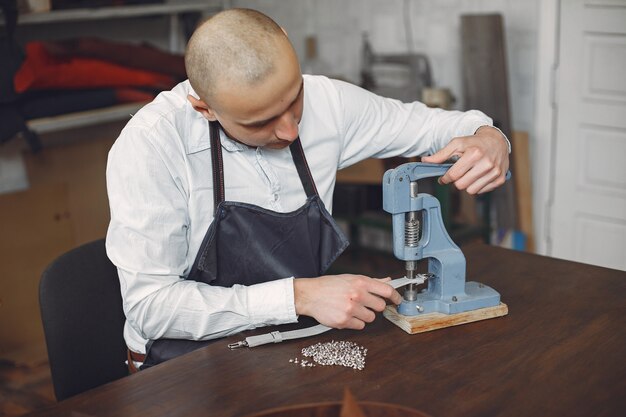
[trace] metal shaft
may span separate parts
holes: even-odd
[[[412,301],[416,300],[417,296],[417,288],[416,284],[412,283],[406,287],[403,295],[404,299],[408,301]],[[406,261],[406,278],[410,279],[414,279],[416,276],[416,261]]]
[[[420,229],[419,212],[417,211],[406,212],[405,219],[405,245],[411,247],[415,247],[418,245],[420,234]],[[409,261],[406,261],[406,278],[413,279],[416,275],[417,261],[413,260]],[[404,293],[405,300],[410,301],[414,301],[417,297],[417,289],[415,284],[409,284]],[[410,182],[410,194],[411,198],[416,198],[418,193],[417,186],[417,181]]]

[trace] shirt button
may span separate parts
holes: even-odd
[[[274,195],[273,193],[273,197],[274,201],[277,201],[279,197],[277,193],[275,193]]]

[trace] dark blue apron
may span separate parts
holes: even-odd
[[[214,218],[204,238],[187,279],[229,288],[235,284],[250,285],[288,277],[316,277],[322,275],[331,264],[348,246],[348,241],[324,206],[318,194],[299,138],[289,146],[299,177],[307,196],[305,204],[297,210],[287,213],[278,213],[248,203],[225,201],[224,173],[218,122],[210,122],[210,130],[214,196]],[[214,341],[199,341],[172,339],[160,339],[148,342],[146,357],[142,369],[202,347]]]

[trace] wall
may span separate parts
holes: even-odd
[[[461,61],[460,15],[476,13],[500,13],[504,16],[507,47],[512,129],[531,132],[530,143],[533,156],[538,156],[537,142],[532,134],[535,129],[535,86],[537,82],[536,68],[538,49],[538,27],[543,8],[539,0],[518,1],[512,0],[308,0],[233,0],[225,3],[234,7],[251,7],[267,13],[286,29],[300,57],[304,58],[305,36],[314,35],[318,38],[318,52],[330,75],[341,77],[355,83],[359,82],[360,55],[363,33],[367,32],[375,51],[383,53],[415,51],[429,56],[435,86],[450,88],[456,99],[454,108],[463,109]],[[61,39],[79,34],[138,42],[146,41],[166,49],[168,42],[168,22],[166,17],[139,18],[43,25],[26,25],[18,28],[18,38],[23,42],[33,39]],[[411,40],[407,43],[407,24],[411,26]]]
[[[499,13],[504,15],[509,69],[509,83],[511,95],[511,111],[514,130],[532,131],[534,126],[535,74],[538,22],[541,2],[534,0],[521,2],[513,0],[439,0],[435,1],[397,0],[292,0],[288,2],[277,0],[232,0],[232,6],[255,8],[271,16],[286,29],[300,57],[304,58],[304,37],[313,34],[317,36],[319,56],[329,66],[332,74],[341,76],[353,82],[358,82],[362,33],[367,31],[375,52],[405,52],[409,51],[403,15],[410,16],[413,51],[426,54],[430,60],[435,86],[450,88],[457,99],[457,108],[462,108],[460,14]]]
[[[321,60],[325,62],[330,74],[358,83],[362,34],[367,31],[375,52],[387,53],[412,51],[425,54],[429,57],[435,85],[450,88],[457,99],[456,107],[462,109],[460,14],[501,13],[505,22],[513,130],[532,131],[534,126],[535,70],[538,45],[538,25],[541,6],[539,0],[518,1],[512,0],[319,0],[233,0],[228,2],[232,7],[247,7],[257,9],[269,15],[286,29],[300,57],[304,58],[305,36],[314,35],[318,38],[318,49]],[[152,17],[49,25],[30,25],[19,27],[18,36],[22,41],[41,38],[58,39],[73,36],[77,33],[92,36],[101,36],[117,40],[146,41],[164,48],[168,45],[168,21],[162,17]],[[405,22],[411,25],[412,42],[407,42]]]

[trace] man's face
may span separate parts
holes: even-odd
[[[304,85],[298,62],[293,54],[287,54],[274,71],[256,85],[252,86],[239,86],[232,83],[223,83],[229,85],[220,85],[210,105],[209,118],[218,120],[229,137],[237,141],[253,147],[264,147],[274,149],[281,149],[290,145],[298,136],[298,125],[302,117],[304,92]]]

